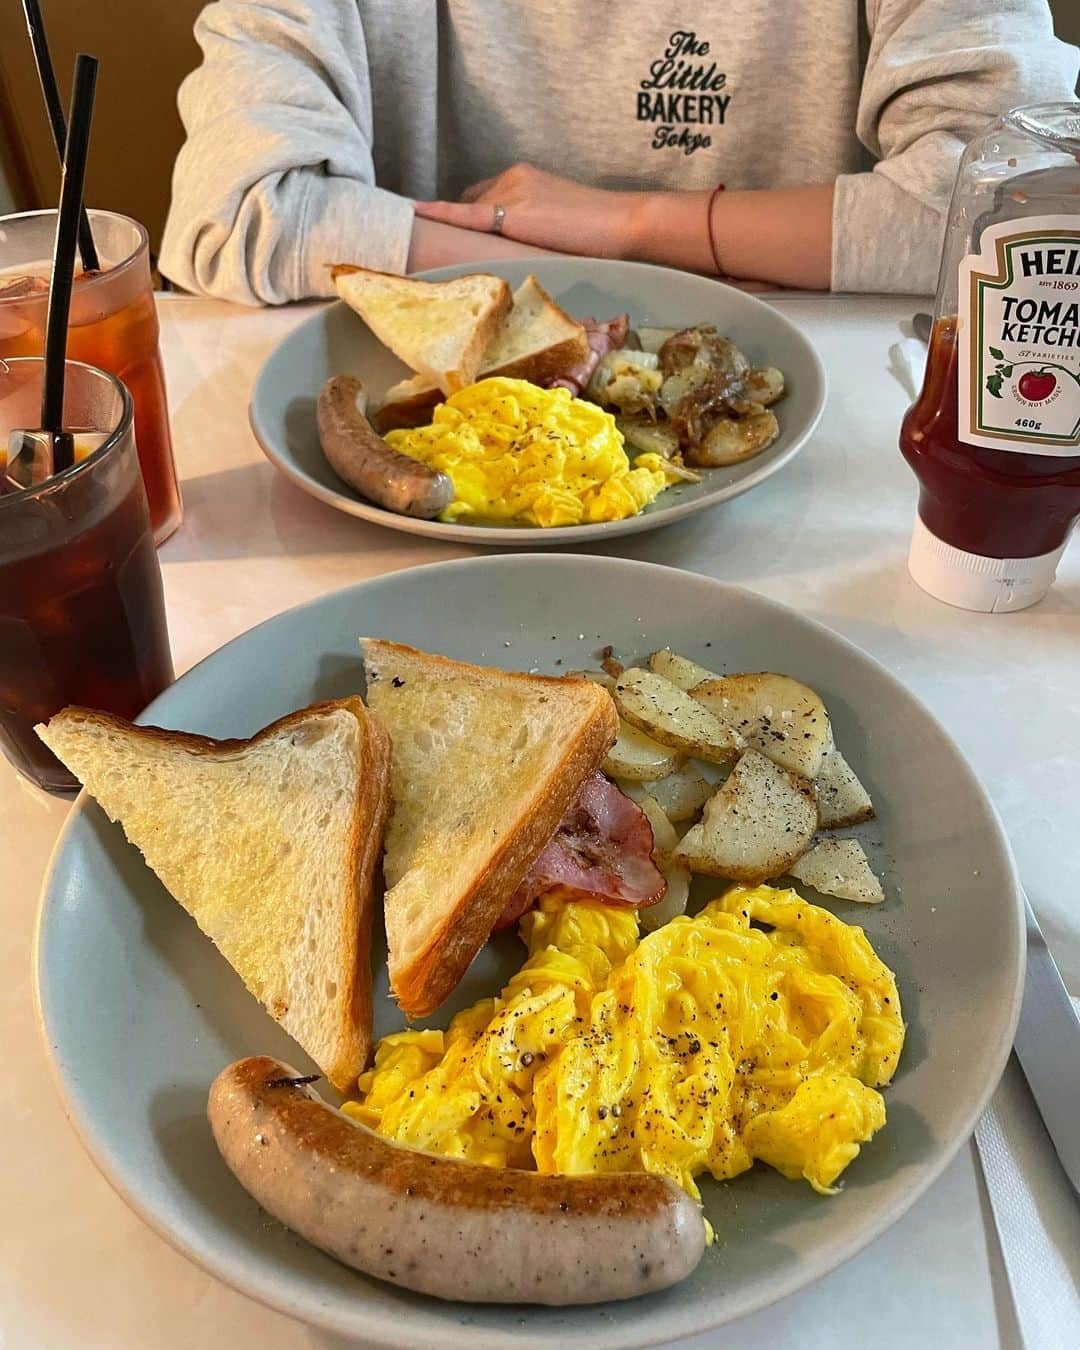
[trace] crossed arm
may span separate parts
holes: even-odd
[[[713,275],[717,271],[710,234],[724,275],[796,287],[827,290],[830,284],[833,204],[833,184],[711,194],[706,191],[664,192],[619,192],[587,187],[524,163],[466,189],[460,202],[418,202],[409,258],[410,271],[450,262],[548,251],[655,262]],[[505,209],[502,236],[490,234],[496,203]]]
[[[468,190],[460,202],[416,202],[377,183],[374,148],[375,92],[368,67],[366,31],[353,0],[217,0],[201,10],[195,29],[206,58],[180,89],[180,109],[189,136],[175,167],[172,204],[160,254],[163,271],[182,286],[249,303],[275,303],[332,292],[327,262],[348,258],[387,272],[543,252],[628,257],[711,273],[717,271],[708,238],[708,194],[699,191],[617,192],[587,187],[529,165],[518,165]],[[720,271],[731,277],[781,285],[864,291],[926,291],[933,288],[946,208],[961,150],[1002,108],[1073,93],[1077,69],[1076,50],[1054,40],[1046,0],[998,0],[988,9],[963,0],[863,0],[871,39],[853,133],[876,162],[873,171],[842,174],[833,183],[720,193],[710,212]],[[491,234],[495,203],[506,209],[502,236]],[[434,188],[434,167],[415,178]],[[435,34],[434,7],[425,21]]]

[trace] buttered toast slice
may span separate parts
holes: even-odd
[[[508,283],[492,275],[479,273],[440,282],[424,281],[338,263],[330,270],[340,297],[361,316],[373,333],[411,369],[422,375],[448,396],[474,381],[484,352],[511,308],[512,296]]]
[[[507,901],[577,795],[585,778],[599,767],[619,728],[608,691],[588,680],[514,674],[457,662],[390,642],[365,637],[363,647],[369,706],[392,739],[392,809],[383,864],[387,888],[384,902],[391,987],[409,1018],[427,1016],[444,1001],[488,938]]]
[[[379,860],[389,803],[389,738],[358,697],[315,705],[282,718],[248,740],[221,740],[136,725],[104,713],[69,707],[36,730],[140,851],[159,878],[238,972],[249,989],[340,1090],[347,1092],[366,1065],[372,1037],[370,942],[373,876]]]
[[[523,379],[542,385],[583,362],[589,352],[585,327],[556,305],[534,275],[530,274],[513,293],[513,308],[483,354],[477,379],[499,376]],[[437,387],[423,375],[414,375],[389,389],[374,419],[381,433],[394,428],[419,425],[429,420],[432,408],[441,400]]]

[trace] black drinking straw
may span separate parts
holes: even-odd
[[[67,135],[65,120],[41,11],[37,0],[23,0],[25,18],[58,158],[62,164],[64,160]],[[78,243],[84,271],[99,271],[99,259],[85,207],[80,206],[78,233]]]
[[[57,221],[46,330],[44,379],[41,412],[41,427],[53,434],[62,432],[62,423],[66,346],[78,223],[81,207],[98,64],[95,58],[80,53],[76,58],[61,183],[61,195]],[[70,438],[56,436],[53,473],[60,473],[72,463],[73,444]]]

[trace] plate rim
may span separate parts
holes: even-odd
[[[344,301],[332,299],[290,330],[265,357],[256,376],[247,407],[249,428],[265,458],[302,492],[348,515],[401,532],[452,541],[526,549],[605,539],[660,528],[746,493],[785,467],[797,455],[803,451],[820,426],[829,395],[829,382],[824,362],[802,327],[780,310],[757,295],[716,279],[637,261],[610,259],[577,259],[601,271],[613,267],[653,274],[677,272],[725,292],[734,292],[761,311],[766,311],[801,340],[818,376],[818,393],[808,425],[786,450],[740,479],[730,494],[698,497],[620,520],[556,527],[472,525],[402,516],[318,482],[273,446],[268,427],[261,422],[255,404],[269,365],[280,349],[302,330],[319,327],[333,308],[348,309]],[[460,275],[464,269],[479,270],[513,264],[574,262],[572,258],[551,259],[544,254],[518,259],[493,259],[429,269],[409,275],[421,280],[440,280]]]
[[[739,1305],[737,1312],[694,1317],[695,1302],[664,1310],[668,1325],[637,1338],[625,1324],[568,1333],[590,1350],[631,1350],[715,1330],[753,1314],[813,1284],[869,1246],[905,1214],[936,1182],[972,1135],[1005,1070],[1019,1017],[1026,969],[1026,922],[1022,887],[1011,844],[996,807],[966,755],[935,713],[877,658],[820,620],[751,588],[693,572],[712,587],[751,595],[755,603],[812,627],[874,668],[877,674],[913,701],[954,756],[993,824],[1012,891],[1012,981],[990,1073],[949,1140],[924,1164],[920,1176],[877,1210],[853,1235],[841,1236],[812,1253]],[[31,952],[35,1016],[51,1078],[67,1120],[94,1165],[115,1192],[158,1236],[208,1274],[244,1295],[304,1323],[344,1336],[363,1336],[368,1346],[390,1350],[404,1343],[393,1329],[409,1321],[403,1312],[379,1311],[371,1326],[358,1326],[354,1317],[312,1291],[284,1293],[282,1280],[263,1267],[261,1255],[205,1256],[194,1240],[170,1227],[126,1180],[100,1135],[79,1113],[71,1075],[52,1036],[46,1005],[46,927],[50,910],[50,886],[59,856],[92,802],[84,789],[78,795],[51,852],[39,892]],[[507,566],[506,555],[480,555],[400,568],[324,593],[264,619],[207,654],[150,703],[135,721],[144,723],[176,684],[256,631],[326,603],[330,598],[384,585],[402,572],[425,574],[434,569],[480,569]],[[551,1345],[551,1333],[453,1323],[453,1314],[472,1305],[450,1303],[445,1328],[408,1331],[408,1344],[420,1350],[457,1350],[466,1339],[477,1350],[497,1350],[508,1345],[534,1350]],[[546,552],[508,555],[514,564],[558,566],[575,563],[680,576],[686,569],[631,558]],[[504,1305],[519,1308],[521,1317],[528,1316],[528,1305]],[[359,1297],[353,1307],[363,1310],[365,1301]]]

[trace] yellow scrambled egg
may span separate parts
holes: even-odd
[[[455,498],[439,517],[444,521],[513,522],[550,527],[623,519],[637,513],[668,485],[659,454],[639,454],[632,468],[613,416],[596,405],[573,397],[566,388],[544,389],[523,380],[493,377],[466,387],[435,409],[430,426],[389,432],[385,438],[393,448],[449,475],[455,485]]]
[[[843,1170],[885,1121],[885,1105],[877,1088],[891,1081],[905,1033],[894,979],[861,931],[787,890],[734,887],[693,918],[679,917],[640,940],[637,913],[587,901],[545,901],[519,923],[530,957],[502,992],[455,1016],[447,1031],[405,1031],[381,1039],[373,1069],[360,1078],[361,1101],[345,1105],[346,1113],[403,1144],[492,1165],[574,1174],[642,1169],[670,1177],[696,1197],[695,1175],[732,1178],[760,1159],[792,1179],[805,1178],[817,1192],[830,1193]]]

